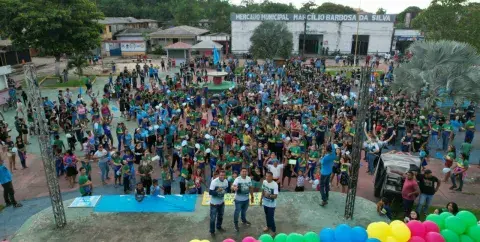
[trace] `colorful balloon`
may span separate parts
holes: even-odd
[[[264,242],[274,242],[274,241],[273,237],[269,234],[265,234],[261,235],[258,239],[259,241]]]
[[[367,228],[367,233],[369,238],[375,238],[381,241],[386,241],[387,238],[390,234],[390,228],[387,223],[386,229],[385,226],[386,222],[375,222],[370,224],[369,224]]]
[[[277,234],[274,239],[274,242],[286,242],[287,236],[285,233],[279,233],[281,234]]]
[[[439,216],[444,220],[449,217],[454,216],[452,213],[448,212],[442,212]]]
[[[292,233],[288,235],[286,242],[292,242],[303,241],[303,235],[296,233]]]
[[[407,225],[411,232],[411,236],[417,236],[423,238],[425,235],[425,228],[423,224],[419,221],[415,220],[412,220],[408,222]]]
[[[397,242],[399,241],[395,238],[391,236],[389,236],[388,238],[387,236],[386,242]]]
[[[403,223],[396,223],[392,225],[391,226],[392,236],[399,242],[407,242],[411,237],[411,232],[408,226]]]
[[[369,238],[364,242],[381,242],[379,239],[373,238]]]
[[[306,242],[317,242],[319,241],[319,237],[317,233],[313,232],[307,232],[303,237],[303,241]],[[361,241],[363,242],[366,240]]]
[[[256,242],[258,241],[254,238],[250,236],[246,237],[241,241],[244,242]]]
[[[439,226],[435,223],[431,221],[424,221],[423,224],[425,228],[426,232],[426,233],[433,232],[439,233],[440,231],[440,230]]]
[[[349,225],[345,224],[341,224],[336,227],[334,232],[335,234],[335,240],[338,241],[350,241],[351,239],[351,229]]]
[[[189,242],[202,242],[200,240],[196,239],[192,240]]]
[[[463,234],[464,235],[460,235],[460,242],[475,242],[474,240],[467,235]]]
[[[460,218],[460,219],[465,225],[468,228],[472,226],[477,225],[477,221],[476,216],[472,213],[468,211],[464,210],[459,212],[456,215],[456,217]]]
[[[320,236],[320,241],[325,242],[334,242],[335,240],[335,233],[333,229],[329,228],[325,228],[323,229],[322,229],[319,236]],[[275,242],[277,242],[276,240]]]
[[[236,241],[230,238],[227,239],[223,240],[223,242],[234,242]]]
[[[466,234],[472,238],[476,242],[480,242],[480,225],[474,225],[476,226],[471,226],[471,227],[467,229]]]
[[[460,240],[459,236],[454,232],[448,229],[445,229],[440,232],[440,233],[445,240],[447,242],[459,242]]]
[[[439,228],[441,230],[445,228],[444,221],[444,219],[439,215],[435,214],[431,214],[429,215],[428,215],[426,219],[427,221],[431,221],[435,223]]]
[[[445,225],[446,229],[448,229],[454,232],[458,235],[459,235],[463,234],[466,230],[466,226],[465,225],[460,218],[459,218],[455,216],[450,216],[445,219]]]
[[[428,232],[425,236],[425,241],[428,242],[445,242],[445,240],[440,233],[434,232]]]
[[[364,242],[367,240],[368,236],[367,232],[366,231],[363,227],[357,226],[353,228],[352,227],[351,234],[351,238],[352,242]]]
[[[409,242],[426,242],[425,239],[421,238],[423,237],[416,236],[414,236],[410,238]]]
[[[406,224],[402,221],[398,220],[395,220],[390,223],[390,227],[391,227],[396,224]]]

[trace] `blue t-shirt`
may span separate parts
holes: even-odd
[[[332,152],[323,157],[320,161],[322,166],[321,167],[321,175],[329,175],[332,173],[332,169],[334,161],[336,158],[335,150],[332,146]]]

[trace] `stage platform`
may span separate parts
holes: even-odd
[[[247,218],[253,225],[246,227],[240,225],[240,233],[235,233],[233,226],[233,218],[234,206],[226,206],[223,225],[227,232],[217,234],[215,238],[211,237],[208,231],[209,223],[209,206],[202,206],[202,196],[198,196],[195,205],[195,211],[191,212],[153,213],[132,213],[128,212],[100,213],[95,212],[95,208],[68,208],[73,200],[64,201],[67,220],[67,226],[62,229],[55,229],[51,207],[31,216],[13,237],[12,241],[134,241],[164,241],[187,242],[193,239],[206,239],[210,241],[222,241],[226,238],[232,238],[238,241],[247,236],[257,237],[262,234],[262,229],[266,222],[262,206],[251,206],[247,213]],[[334,227],[339,224],[346,223],[354,226],[358,225],[365,226],[372,222],[382,221],[386,219],[376,214],[376,204],[370,201],[357,196],[354,219],[346,221],[343,218],[345,202],[345,194],[331,192],[328,206],[320,207],[320,194],[316,192],[304,192],[300,193],[288,192],[281,192],[278,197],[275,217],[277,228],[277,233],[289,233],[294,232],[303,233],[309,231],[319,232],[323,227]]]

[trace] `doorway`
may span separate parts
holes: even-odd
[[[323,41],[323,35],[308,35],[308,33],[305,37],[305,54],[321,54],[321,52]],[[302,53],[303,49],[304,35],[300,33],[299,38],[299,53]]]
[[[358,35],[358,42],[357,51],[357,55],[366,55],[368,54],[369,36],[370,35]],[[352,43],[351,54],[355,54],[355,44],[357,41],[357,35],[352,35]]]

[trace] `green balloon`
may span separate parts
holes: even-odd
[[[317,233],[313,232],[307,232],[303,237],[303,242],[319,242],[319,237]]]
[[[476,216],[472,213],[468,211],[464,210],[457,213],[456,217],[460,218],[464,224],[465,224],[467,228],[472,226],[477,225],[477,221]]]
[[[476,242],[480,242],[480,225],[476,225],[468,228],[466,234]]]
[[[288,236],[284,233],[279,233],[281,234],[277,234],[274,239],[274,242],[286,242]]]
[[[440,232],[441,236],[442,235],[446,242],[460,242],[460,239],[458,235],[454,232],[448,229],[445,229]]]
[[[264,234],[260,236],[258,240],[262,242],[274,242],[274,241],[273,237],[269,234]]]
[[[450,216],[445,219],[445,225],[446,229],[448,229],[454,232],[459,235],[463,234],[466,230],[466,226],[465,225],[460,218],[454,216]]]
[[[444,219],[439,215],[435,214],[431,214],[427,216],[426,220],[434,222],[438,226],[440,230],[444,229],[445,227]]]
[[[439,216],[444,220],[449,217],[451,216],[455,216],[451,213],[449,212],[442,212]]]
[[[302,242],[303,240],[303,235],[296,233],[292,233],[288,235],[286,242]]]
[[[475,242],[474,240],[467,235],[461,235],[460,238],[460,242]]]

